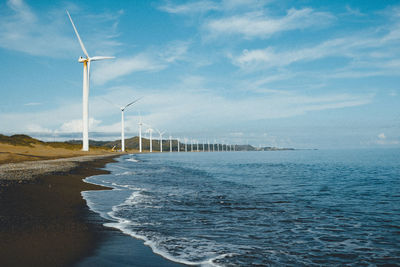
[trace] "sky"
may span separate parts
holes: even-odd
[[[83,65],[77,59],[84,56],[65,10],[70,13],[90,56],[114,56],[116,59],[93,62],[90,75],[90,139],[112,140],[120,137],[120,107],[139,97],[144,97],[125,111],[126,138],[138,135],[139,116],[149,125],[174,137],[252,145],[301,148],[400,148],[400,3],[396,1],[306,1],[271,0],[127,1],[92,1],[0,0],[0,134],[24,133],[46,140],[63,140],[81,137]]]

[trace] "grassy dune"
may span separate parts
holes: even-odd
[[[0,164],[7,163],[12,163],[25,161],[40,160],[71,157],[85,155],[94,155],[111,153],[111,149],[104,147],[90,146],[91,150],[88,152],[81,151],[81,145],[62,142],[44,142],[26,135],[20,135],[6,136],[0,134]]]

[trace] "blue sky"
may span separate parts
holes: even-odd
[[[138,97],[145,97],[126,112],[127,137],[136,135],[139,113],[143,116],[143,121],[173,136],[258,145],[303,148],[359,148],[400,146],[400,111],[399,107],[400,87],[400,4],[396,1],[260,1],[252,0],[210,1],[34,1],[0,1],[0,55],[2,62],[0,69],[0,132],[5,134],[25,133],[51,140],[78,137],[81,125],[82,65],[76,60],[83,55],[65,11],[69,10],[90,56],[115,56],[116,59],[93,63],[91,71],[90,106],[90,137],[100,139],[119,138],[120,112],[111,102],[121,106]]]

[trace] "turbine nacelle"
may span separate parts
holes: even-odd
[[[83,58],[82,55],[80,58],[79,56],[78,62],[81,63],[87,62],[89,60],[87,58]]]

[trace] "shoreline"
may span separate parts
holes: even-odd
[[[108,163],[112,162],[118,155],[91,156],[43,161],[26,162],[14,164],[2,164],[0,171],[1,182],[0,187],[0,241],[0,262],[6,266],[69,266],[75,264],[87,256],[91,255],[105,237],[102,233],[104,227],[92,219],[99,215],[91,211],[81,195],[81,191],[96,190],[106,190],[110,188],[87,183],[82,180],[89,176],[110,173],[105,170],[100,170]],[[22,165],[27,168],[19,169]]]
[[[87,204],[90,211],[96,215],[95,221],[103,228],[101,234],[105,237],[92,254],[78,262],[75,266],[80,267],[90,266],[105,267],[114,265],[117,266],[121,265],[126,266],[146,267],[151,266],[174,267],[187,266],[187,265],[169,258],[153,250],[154,248],[148,244],[146,244],[146,240],[128,233],[126,233],[123,229],[111,225],[118,224],[118,221],[111,220],[104,217],[93,209]],[[109,186],[87,181],[84,178],[83,182],[99,186]],[[118,190],[116,186],[110,185],[110,190]],[[82,198],[87,202],[91,202],[85,198],[82,193]],[[112,163],[118,162],[120,160],[114,160]],[[137,153],[131,154],[136,155]]]

